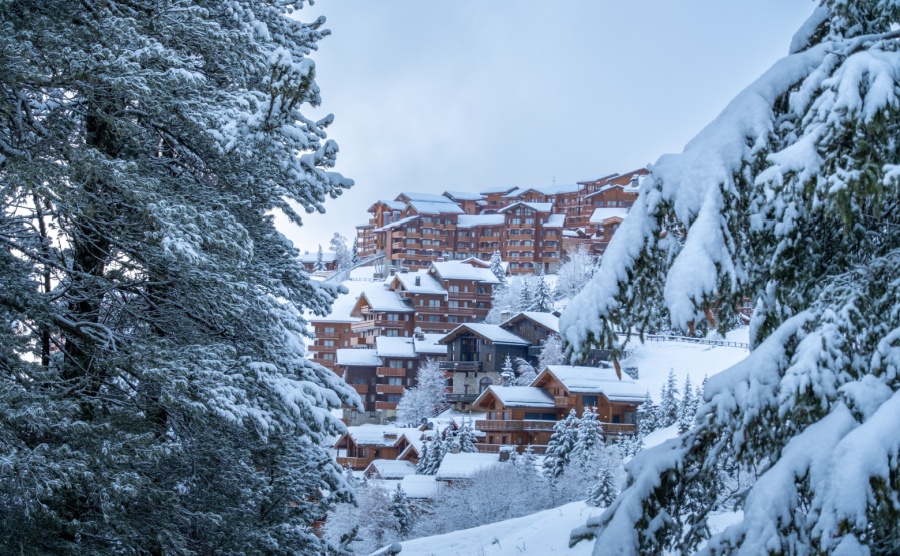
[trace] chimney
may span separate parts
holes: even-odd
[[[460,444],[458,441],[454,441],[451,445],[451,453],[454,454],[459,454],[460,452]]]
[[[512,379],[514,378],[514,374],[508,371],[507,371],[500,374],[500,386],[510,386],[512,383]]]
[[[415,278],[415,285],[417,286],[421,286],[421,276],[417,275]]]
[[[395,276],[396,272],[396,268],[395,267],[391,267],[390,270],[390,276]]]
[[[512,314],[510,311],[502,311],[500,314],[500,319],[501,323],[505,322],[511,318]]]

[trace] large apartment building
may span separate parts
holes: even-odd
[[[388,265],[395,268],[422,269],[434,262],[463,259],[472,257],[487,261],[496,250],[508,261],[511,274],[522,274],[555,271],[564,252],[579,244],[587,245],[594,253],[602,253],[636,196],[640,179],[648,173],[644,168],[623,174],[615,174],[571,185],[555,185],[538,188],[507,187],[472,193],[446,191],[441,195],[410,192],[401,193],[393,200],[379,200],[369,208],[370,221],[357,227],[359,256],[365,257],[378,252],[385,253]],[[614,215],[606,214],[605,209],[619,209]]]

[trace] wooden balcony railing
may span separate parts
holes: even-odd
[[[557,421],[528,420],[475,420],[475,429],[483,431],[498,431],[553,430]]]
[[[377,384],[375,388],[377,393],[382,394],[404,394],[404,386],[400,385],[381,384]]]
[[[371,461],[366,458],[344,457],[337,457],[336,459],[339,466],[344,467],[348,466],[356,470],[360,470],[365,468]]]
[[[376,410],[396,410],[398,403],[396,402],[390,402],[376,401]]]
[[[379,377],[406,377],[407,369],[403,368],[381,367],[376,368],[376,375]]]
[[[462,372],[478,372],[482,370],[483,364],[479,361],[441,361],[439,365],[440,370]]]
[[[364,394],[368,393],[369,389],[368,385],[364,384],[353,384],[349,385],[358,393],[360,394]]]
[[[599,423],[602,430],[605,435],[635,435],[635,424],[611,423],[603,423]]]
[[[567,408],[574,407],[576,402],[575,396],[555,396],[554,399],[555,407],[560,408]]]

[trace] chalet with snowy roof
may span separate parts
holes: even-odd
[[[416,473],[416,466],[413,462],[395,459],[376,459],[369,464],[364,471],[364,477],[371,478],[389,480],[400,480],[409,475]]]
[[[500,464],[500,459],[498,454],[486,453],[449,453],[444,455],[437,472],[434,476],[435,480],[439,482],[448,483],[471,480],[474,475],[478,472],[496,465]]]
[[[550,336],[559,335],[559,318],[557,314],[530,311],[519,313],[503,322],[500,326],[504,329],[527,341],[531,344],[528,352],[530,361],[536,363],[536,359],[540,354],[543,344]]]
[[[620,380],[613,369],[559,365],[546,367],[528,387],[506,386],[492,386],[480,395],[472,405],[473,409],[486,412],[486,419],[475,421],[475,428],[485,433],[484,443],[477,445],[481,452],[496,452],[504,445],[514,445],[520,452],[530,444],[536,453],[543,453],[550,438],[554,425],[573,409],[579,417],[586,407],[595,407],[604,436],[613,438],[634,434],[637,408],[646,398],[646,389],[625,374]]]
[[[346,432],[335,442],[336,460],[339,465],[361,471],[366,469],[374,460],[395,460],[413,443],[420,443],[423,432],[416,428],[403,428],[387,425],[364,424],[364,425],[347,427]]]
[[[298,258],[306,271],[312,273],[317,271],[316,266],[317,265],[319,256],[318,251],[314,252],[308,252],[301,254]],[[324,270],[328,271],[332,271],[336,270],[336,254],[332,252],[322,252],[322,261],[324,266]]]
[[[446,360],[440,364],[442,369],[452,373],[452,394],[448,394],[448,401],[455,404],[458,409],[465,409],[482,392],[494,384],[499,384],[502,366],[507,354],[511,359],[528,357],[529,342],[499,326],[480,323],[461,325],[438,341],[448,347]]]

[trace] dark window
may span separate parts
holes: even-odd
[[[584,395],[583,398],[583,405],[588,406],[594,407],[598,406],[598,396],[592,395]]]

